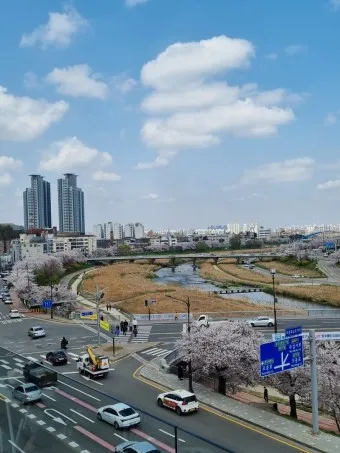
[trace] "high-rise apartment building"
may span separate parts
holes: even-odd
[[[103,230],[103,226],[101,224],[97,224],[93,226],[93,235],[96,236],[97,239],[103,239],[104,237]]]
[[[127,238],[134,238],[135,236],[135,232],[134,225],[133,223],[129,223],[124,226],[124,237]]]
[[[119,223],[115,223],[113,226],[113,239],[117,240],[121,240],[123,237],[123,226]]]
[[[108,223],[104,223],[104,239],[111,240],[113,237],[113,223],[111,222],[106,222]]]
[[[70,173],[65,173],[63,179],[58,179],[58,196],[59,218],[59,232],[74,232],[85,233],[85,224],[84,201],[84,194],[82,190],[77,187],[77,175]]]
[[[138,222],[139,223],[135,223],[134,228],[135,237],[136,239],[140,239],[145,237],[144,225],[143,224]]]
[[[31,187],[26,189],[23,193],[24,221],[25,230],[34,228],[43,229],[52,227],[51,212],[51,201],[50,182],[44,181],[43,176],[37,175],[30,175],[31,179]]]

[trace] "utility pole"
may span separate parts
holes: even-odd
[[[310,354],[311,381],[312,391],[312,412],[313,430],[313,434],[318,435],[319,431],[318,397],[317,378],[316,348],[315,331],[314,329],[310,329],[309,332]]]
[[[97,323],[98,341],[98,345],[102,344],[101,343],[100,330],[100,304],[99,304],[101,297],[98,285],[96,285],[96,295],[97,313]]]
[[[277,320],[276,303],[277,301],[275,287],[275,273],[276,273],[275,269],[271,269],[272,278],[273,296],[273,302],[274,320],[274,329],[275,335],[277,332]]]

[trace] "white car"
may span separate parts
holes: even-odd
[[[11,296],[7,297],[6,297],[4,301],[5,304],[8,305],[12,304],[13,303],[10,297]]]
[[[291,277],[293,278],[301,278],[299,277],[301,276],[296,274]]]
[[[119,403],[112,405],[104,406],[98,409],[97,416],[98,419],[104,421],[113,425],[117,429],[119,429],[134,426],[139,424],[141,420],[139,414],[134,409],[127,405],[123,403]]]
[[[28,335],[32,337],[32,339],[44,337],[46,336],[46,332],[45,331],[42,327],[38,326],[34,327],[31,327],[28,331]]]
[[[181,415],[184,413],[186,413],[198,411],[199,407],[199,404],[195,395],[195,394],[185,390],[176,390],[164,393],[158,395],[157,399],[157,403],[159,407],[166,407],[176,411],[177,415]]]
[[[22,316],[22,315],[19,311],[15,309],[11,309],[8,316],[12,319],[19,318],[23,317]]]
[[[275,323],[274,319],[266,316],[260,316],[258,317],[257,317],[247,321],[247,323],[251,325],[253,327],[271,327],[275,325]]]

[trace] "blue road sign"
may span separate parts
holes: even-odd
[[[85,317],[88,316],[92,316],[93,314],[93,312],[91,311],[87,311],[89,312],[83,312],[82,311],[81,316]]]
[[[303,341],[302,336],[297,336],[260,345],[260,371],[261,377],[263,377],[279,373],[303,366],[304,362],[303,351]]]
[[[42,301],[42,305],[41,303],[42,308],[46,309],[50,309],[52,307],[53,303],[53,301],[51,300],[46,300]]]
[[[294,327],[285,329],[285,336],[286,338],[298,336],[302,335],[302,326],[296,326],[298,327]]]

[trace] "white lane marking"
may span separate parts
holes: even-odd
[[[16,368],[13,370],[21,374],[22,375],[23,374],[23,370],[21,369]]]
[[[24,368],[24,364],[20,363],[16,363],[16,367],[17,366],[20,368]]]
[[[79,453],[91,453],[87,450],[83,450]]]
[[[159,429],[159,431],[165,434],[170,436],[171,437],[175,438],[175,435],[171,433],[169,433],[166,431],[162,429]],[[178,438],[178,440],[184,443],[186,442],[185,440]]]
[[[24,450],[23,450],[14,443],[13,441],[9,440],[8,441],[12,446],[14,448],[19,452],[21,453],[25,453]]]
[[[81,417],[87,420],[92,423],[96,423],[94,421],[85,416],[73,409],[71,409],[69,410]]]
[[[10,405],[14,408],[20,407],[19,406],[19,405],[15,403],[13,403]]]
[[[4,381],[14,379],[14,377],[2,377],[1,376],[0,381]],[[18,376],[18,378],[20,377],[22,376]],[[6,385],[8,385],[7,383]]]
[[[28,414],[27,417],[31,419],[35,419],[37,417],[33,414]]]
[[[45,428],[50,432],[52,432],[56,431],[56,429],[52,427],[47,427],[49,428]]]
[[[66,439],[68,437],[63,434],[57,434],[57,437],[62,440]]]
[[[19,412],[23,413],[27,413],[27,410],[22,408],[23,409],[19,409]]]
[[[43,425],[47,424],[44,422],[46,421],[41,420],[37,420],[37,423],[42,426]]]
[[[78,358],[80,356],[71,352],[68,352],[67,354]]]
[[[95,400],[100,402],[101,401],[100,399],[93,396],[74,387],[62,381],[60,381],[58,382],[69,387],[76,391],[77,391]]]
[[[8,365],[9,363],[9,362],[3,359],[0,359],[0,363],[1,362]]]
[[[79,371],[73,371],[69,372],[64,372],[60,374],[66,375],[71,374],[79,374]]]
[[[0,366],[6,369],[7,370],[11,370],[12,368],[7,365],[3,364],[0,365]]]
[[[15,361],[23,363],[25,361],[19,358],[14,358]]]
[[[159,348],[151,348],[153,349],[149,349],[145,351],[140,352],[143,354],[147,354],[158,349]]]
[[[115,433],[114,434],[115,436],[126,442],[127,440],[127,439]]]
[[[77,442],[71,441],[73,442],[69,442],[68,445],[74,448],[79,447],[79,444],[75,443]]]
[[[38,362],[38,359],[35,358],[30,356],[27,356],[27,360],[28,358],[29,360],[34,362]]]
[[[48,395],[44,393],[41,394],[43,395],[49,399],[55,402],[56,402],[56,400]]]

